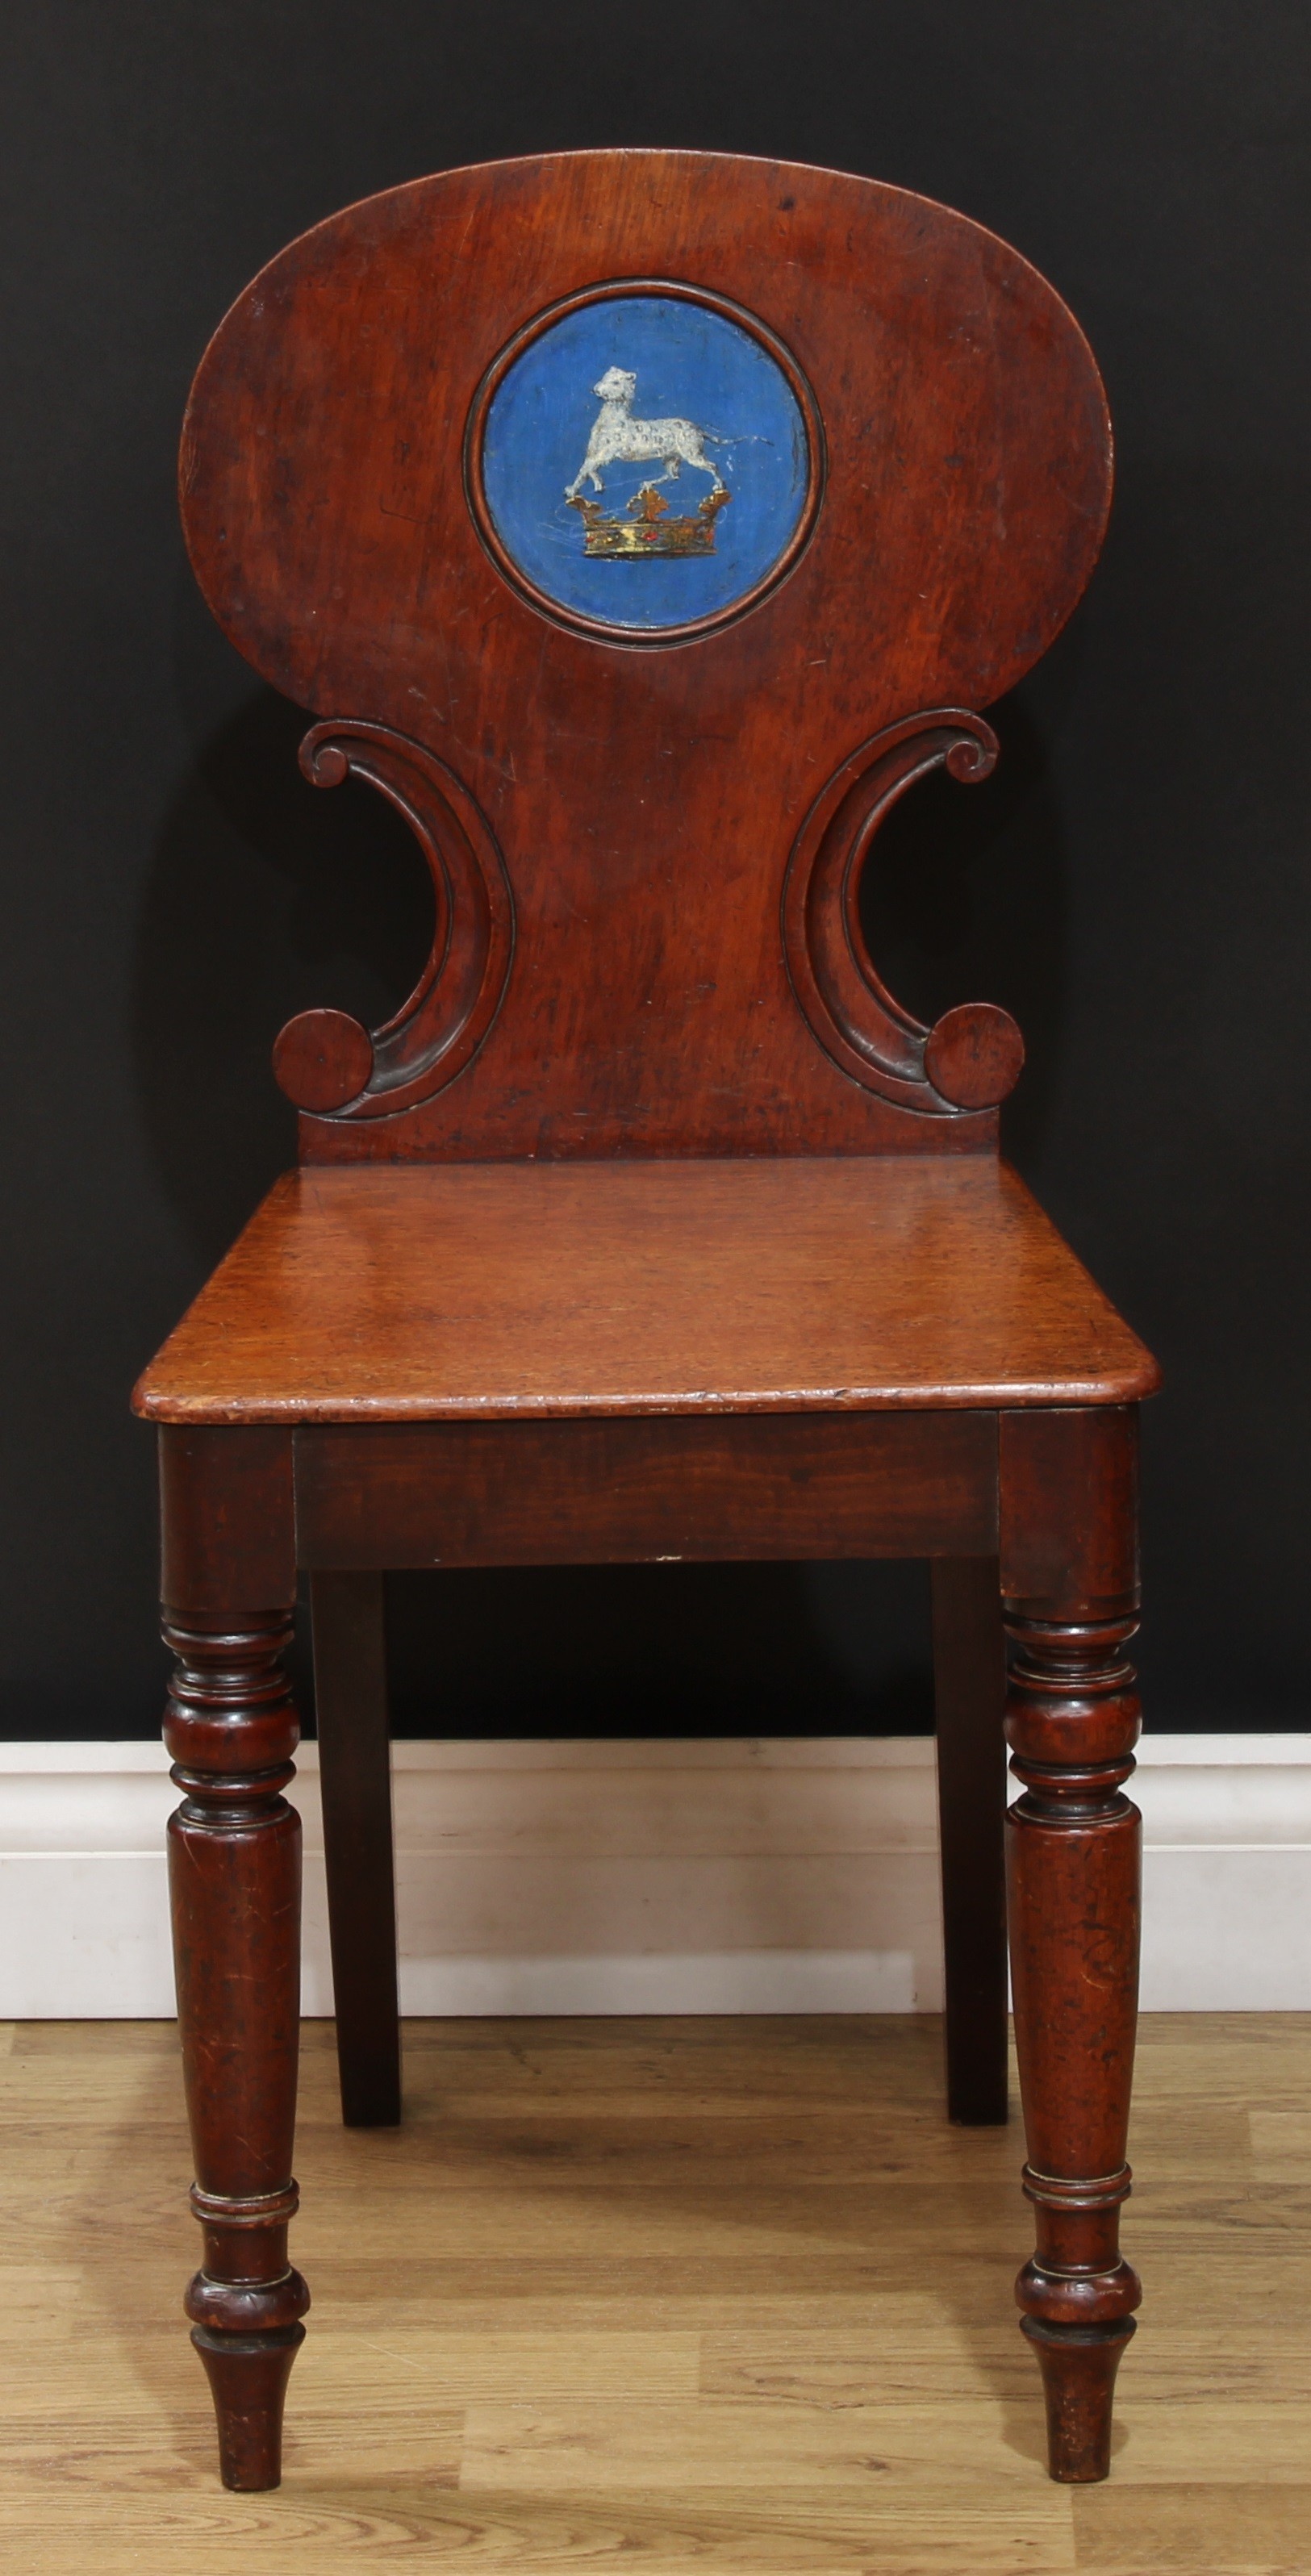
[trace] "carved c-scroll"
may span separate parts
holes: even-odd
[[[798,1003],[821,1047],[863,1086],[900,1105],[930,1115],[945,1116],[995,1105],[1012,1090],[1023,1062],[1023,1041],[1013,1019],[994,1004],[968,1004],[945,1014],[930,1031],[902,1009],[882,983],[869,956],[859,921],[858,900],[862,872],[874,835],[893,804],[915,781],[940,765],[963,784],[984,779],[994,767],[999,746],[988,724],[970,712],[948,709],[922,712],[890,726],[859,748],[832,777],[807,817],[792,851],[784,893],[783,934],[788,967]]]
[[[299,748],[301,770],[316,787],[336,787],[350,774],[369,781],[398,809],[416,836],[430,869],[437,909],[432,947],[419,981],[398,1012],[372,1035],[348,1015],[328,1010],[304,1012],[285,1026],[274,1047],[274,1070],[281,1087],[297,1106],[312,1114],[355,1120],[393,1115],[427,1099],[454,1079],[474,1054],[492,1023],[508,981],[514,941],[513,903],[503,860],[487,818],[455,774],[427,748],[378,724],[335,719],[312,726]]]

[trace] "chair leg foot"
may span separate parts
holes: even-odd
[[[1082,2328],[1047,2325],[1035,2318],[1024,2317],[1020,2327],[1035,2351],[1042,2377],[1046,2410],[1049,2476],[1060,2483],[1090,2483],[1104,2480],[1109,2474],[1113,2391],[1119,2363],[1126,2345],[1136,2329],[1134,2319],[1128,2317],[1111,2326]]]
[[[283,2412],[291,2366],[306,2332],[298,2321],[284,2329],[251,2336],[224,2334],[197,2325],[190,2336],[208,2376],[217,2421],[220,2474],[225,2488],[245,2492],[267,2491],[280,2485]]]

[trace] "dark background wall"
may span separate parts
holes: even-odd
[[[130,1381],[293,1147],[267,1050],[284,1016],[317,1001],[379,1016],[424,948],[424,889],[414,852],[354,790],[319,800],[295,776],[296,714],[260,688],[209,627],[184,563],[172,498],[173,451],[190,372],[227,302],[287,238],[351,199],[445,165],[546,147],[669,142],[813,159],[897,182],[953,203],[1016,243],[1071,301],[1103,362],[1122,458],[1113,532],[1090,598],[1045,664],[1000,711],[1002,769],[970,798],[926,792],[899,817],[868,894],[880,957],[912,1006],[987,993],[1017,1009],[1031,1044],[1009,1148],[1070,1238],[1165,1361],[1169,1387],[1147,1418],[1145,1671],[1155,1725],[1273,1727],[1307,1724],[1304,1494],[1307,1477],[1307,212],[1311,19],[1288,0],[892,0],[859,7],[669,0],[657,11],[483,0],[51,0],[8,14],[1,84],[9,232],[3,348],[5,1041],[9,1227],[2,1724],[11,1736],[144,1734],[157,1723],[151,1438],[125,1412]],[[393,1601],[401,1723],[414,1731],[702,1732],[927,1724],[925,1597],[920,1568],[715,1568],[404,1579]]]

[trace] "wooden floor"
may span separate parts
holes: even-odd
[[[171,2026],[25,2024],[4,2035],[0,2556],[16,2576],[335,2576],[342,2570],[739,2570],[877,2576],[1089,2569],[1109,2576],[1311,2569],[1311,2016],[1157,2016],[1145,2023],[1132,2151],[1140,2176],[1125,2235],[1149,2282],[1143,2326],[1124,2363],[1113,2479],[1101,2489],[1056,2490],[1041,2468],[1038,2375],[1015,2327],[1010,2278],[1029,2246],[1016,2132],[953,2133],[941,2115],[938,2025],[909,2019],[456,2022],[407,2026],[408,2123],[400,2133],[345,2133],[337,2126],[331,2026],[307,2027],[299,2169],[306,2204],[293,2241],[315,2295],[308,2340],[293,2375],[286,2483],[275,2496],[229,2497],[214,2477],[208,2397],[178,2309],[198,2237],[182,2206],[189,2171]]]

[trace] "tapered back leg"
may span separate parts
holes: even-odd
[[[381,1573],[332,1571],[311,1577],[313,1645],[331,1945],[343,2120],[353,2126],[395,2125],[401,2115],[397,1955],[383,1585]]]
[[[935,1559],[931,1568],[946,1987],[946,2049],[949,2116],[967,2125],[1003,2124],[1007,2119],[1007,1970],[1004,1849],[1006,1770],[1004,1735],[1005,1662],[999,1568],[995,1558]]]

